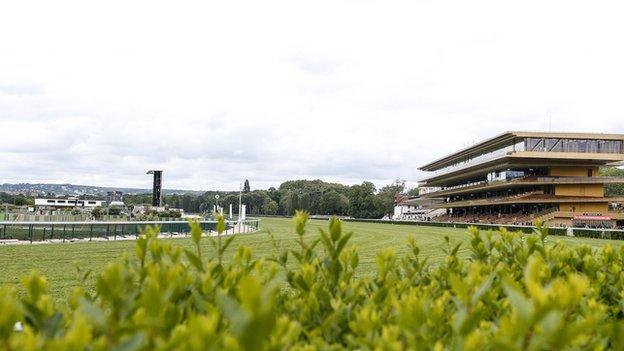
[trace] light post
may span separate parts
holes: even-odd
[[[219,209],[219,205],[218,201],[220,197],[219,194],[217,194],[213,197],[215,197],[216,205],[215,211],[216,213],[220,213]]]

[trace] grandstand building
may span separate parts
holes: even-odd
[[[624,160],[624,134],[557,133],[547,132],[507,132],[424,165],[419,169],[430,173],[419,184],[429,190],[420,194],[420,201],[428,200],[430,208],[445,210],[445,214],[437,217],[433,220],[507,224],[532,224],[539,220],[555,226],[612,227],[624,225],[624,213],[609,210],[612,206],[624,203],[624,197],[606,197],[604,191],[605,184],[624,183],[623,179],[600,176],[600,167],[621,165]]]

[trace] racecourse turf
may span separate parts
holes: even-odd
[[[86,282],[91,288],[94,284],[96,275],[109,263],[122,258],[125,255],[134,256],[135,240],[121,241],[58,243],[48,244],[0,245],[0,285],[9,284],[20,287],[20,278],[35,270],[47,277],[53,298],[60,303],[64,303],[73,286],[79,284],[81,275],[88,271],[92,273]],[[375,254],[384,248],[391,247],[400,256],[408,251],[407,242],[408,236],[414,236],[421,250],[421,255],[433,263],[440,262],[444,256],[443,249],[447,246],[443,237],[448,236],[452,245],[462,243],[459,254],[467,257],[469,236],[466,229],[358,222],[343,222],[344,231],[355,233],[349,244],[357,246],[360,258],[359,274],[369,274],[374,271]],[[276,253],[268,234],[270,232],[282,248],[293,248],[295,244],[294,224],[291,218],[263,218],[260,226],[261,230],[255,233],[238,235],[225,256],[229,257],[239,245],[250,246],[255,257],[265,257]],[[596,248],[609,244],[616,247],[620,246],[624,241],[562,237],[552,236],[549,241],[561,240],[568,244],[586,244]],[[319,229],[326,229],[329,224],[327,220],[311,220],[308,225],[306,237],[310,240],[317,238]],[[192,247],[191,238],[164,239],[182,247]],[[202,252],[209,254],[212,249],[207,240],[203,240]]]

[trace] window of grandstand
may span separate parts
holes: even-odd
[[[622,153],[622,141],[614,140],[597,140],[575,139],[535,138],[525,138],[526,151],[564,152],[613,153]]]
[[[487,178],[488,182],[500,181],[505,180],[510,180],[520,178],[525,176],[525,172],[520,170],[508,170],[504,171],[497,171],[488,173]]]
[[[544,147],[544,139],[538,138],[527,138],[526,141],[526,150],[529,151],[542,151]]]
[[[559,152],[563,151],[563,144],[561,139],[555,139],[549,138],[545,140],[545,147],[546,151],[555,152]]]

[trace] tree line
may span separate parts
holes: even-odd
[[[393,212],[395,193],[418,195],[418,188],[406,189],[405,181],[397,180],[379,189],[371,182],[366,181],[360,184],[351,186],[337,183],[325,182],[321,180],[292,180],[282,183],[278,188],[272,187],[265,190],[252,190],[247,179],[244,184],[242,196],[242,203],[246,205],[247,214],[255,215],[281,215],[290,216],[294,214],[296,210],[304,210],[311,214],[320,215],[344,215],[359,218],[380,218]],[[187,212],[196,213],[211,212],[214,205],[218,204],[224,207],[226,214],[229,209],[229,204],[232,204],[234,213],[238,213],[239,191],[208,191],[201,195],[186,194],[182,195],[164,195],[164,203],[169,206],[183,209]],[[605,196],[624,196],[624,184],[605,184]],[[127,204],[151,203],[151,193],[143,195],[127,195],[124,199]],[[613,167],[603,167],[599,173],[603,176],[624,178],[624,169]],[[215,195],[219,195],[219,200],[215,199]]]
[[[0,204],[4,205],[4,204],[16,206],[34,206],[34,198],[21,194],[12,194],[4,192],[0,192]]]
[[[242,192],[242,203],[246,205],[246,213],[252,215],[281,215],[290,216],[294,214],[296,210],[304,210],[311,214],[322,215],[342,215],[360,218],[380,218],[393,212],[395,194],[406,192],[405,182],[398,180],[379,189],[371,182],[366,181],[361,184],[351,186],[337,183],[325,182],[321,180],[291,180],[283,183],[277,188],[251,190],[247,180]],[[229,205],[232,204],[234,214],[238,214],[239,196],[239,191],[208,191],[200,195],[187,194],[181,195],[165,195],[163,199],[164,204],[171,207],[182,209],[186,212],[197,213],[211,212],[216,203],[224,208],[226,214],[229,210]],[[151,194],[125,195],[123,200],[127,205],[140,204],[147,204],[151,202]],[[215,195],[219,195],[219,199],[215,199]]]
[[[605,196],[624,196],[624,184],[605,184]],[[605,167],[600,170],[600,176],[624,178],[624,169],[619,168],[615,167]]]

